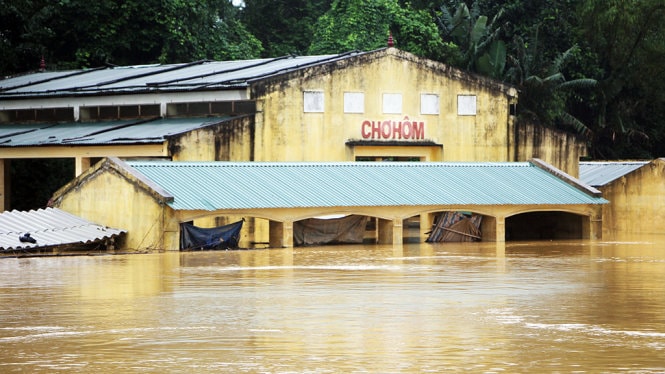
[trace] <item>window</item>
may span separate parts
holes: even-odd
[[[421,94],[421,114],[430,114],[437,115],[440,113],[439,108],[440,108],[439,103],[439,95],[435,94]]]
[[[304,91],[304,112],[324,112],[324,91]]]
[[[402,94],[391,94],[387,93],[383,95],[383,113],[390,114],[402,114]]]
[[[477,110],[476,95],[458,95],[458,115],[463,116],[473,116],[477,114]]]
[[[364,93],[358,92],[344,92],[344,113],[364,113]]]

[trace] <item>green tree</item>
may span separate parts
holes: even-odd
[[[388,35],[392,33],[397,47],[421,56],[438,59],[441,54],[443,44],[438,34],[437,28],[432,18],[427,11],[421,10],[416,11],[400,7],[398,0],[334,0],[331,9],[318,19],[315,29],[314,40],[308,51],[313,54],[328,53],[337,53],[355,50],[372,50],[387,46]]]
[[[13,0],[0,0],[0,52],[0,76],[8,75],[14,73],[31,70],[36,70],[39,66],[40,58],[45,50],[44,45],[41,41],[51,37],[52,32],[41,25],[50,17],[50,11],[45,1]]]
[[[518,116],[533,123],[549,126],[554,126],[564,129],[571,129],[588,136],[591,132],[588,126],[568,111],[567,101],[570,95],[577,90],[592,88],[598,83],[593,79],[583,78],[567,80],[562,72],[565,64],[568,60],[580,51],[579,47],[574,46],[556,56],[550,60],[543,52],[537,33],[528,42],[518,36],[514,38],[514,55],[509,56],[511,66],[506,73],[507,80],[516,85],[520,91],[520,98],[518,102]]]
[[[665,92],[662,88],[662,83],[665,79],[665,67],[662,62],[665,58],[665,4],[660,0],[583,0],[578,10],[579,22],[579,38],[585,42],[592,54],[588,55],[588,63],[599,82],[599,93],[596,98],[591,116],[595,132],[594,145],[594,156],[600,158],[625,158],[662,156],[665,152],[663,144],[665,129]]]
[[[261,41],[263,48],[262,57],[276,57],[291,54],[305,54],[312,41],[316,20],[330,8],[331,0],[252,0],[246,2],[241,12],[241,19],[248,31]]]
[[[501,8],[490,21],[488,16],[482,15],[478,2],[473,2],[471,7],[463,2],[456,4],[456,9],[445,5],[441,6],[437,15],[437,19],[443,41],[452,43],[456,48],[451,49],[452,53],[446,56],[446,62],[470,71],[475,72],[497,79],[501,79],[504,73],[506,61],[506,44],[500,39],[501,29],[499,22],[503,13]]]
[[[8,61],[3,61],[2,72],[15,72],[35,69],[42,54],[51,68],[76,68],[98,66],[107,63],[123,65],[162,62],[183,62],[206,58],[215,59],[232,59],[257,57],[261,49],[260,42],[250,34],[239,20],[238,11],[229,0],[149,0],[120,2],[112,0],[85,2],[81,0],[61,0],[52,2],[20,0],[2,8],[1,44],[17,52],[7,57]],[[13,23],[12,18],[20,20]]]

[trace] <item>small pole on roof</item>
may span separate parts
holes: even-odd
[[[392,34],[392,33],[393,32],[389,31],[388,43],[388,47],[394,47],[394,40]]]
[[[45,60],[43,55],[42,54],[39,67],[39,71],[43,72],[44,71],[46,70],[46,65]]]

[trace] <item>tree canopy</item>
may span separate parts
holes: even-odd
[[[0,67],[5,74],[36,69],[42,56],[52,68],[77,68],[101,66],[105,64],[117,65],[184,62],[201,59],[238,59],[255,57],[261,52],[261,44],[238,19],[238,10],[227,0],[148,0],[119,2],[114,0],[86,1],[79,0],[37,1],[20,0],[14,1],[0,0],[0,42],[3,51],[11,51],[8,55],[3,54]]]
[[[436,58],[440,55],[442,43],[438,36],[438,32],[431,16],[425,10],[415,10],[401,7],[397,0],[334,0],[329,11],[322,15],[318,20],[315,27],[314,39],[309,49],[310,54],[338,53],[355,50],[371,50],[386,47],[390,35],[398,42],[401,49],[426,57]]]

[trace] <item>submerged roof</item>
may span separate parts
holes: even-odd
[[[508,163],[376,162],[303,162],[267,163],[139,161],[125,163],[130,171],[134,170],[173,198],[167,203],[175,210],[204,210],[300,207],[457,205],[541,205],[600,204],[608,202],[593,194],[595,190],[558,177],[531,162]]]
[[[233,117],[223,117],[218,118],[172,118],[145,120],[132,120],[82,123],[78,122],[66,123],[0,125],[0,147],[44,146],[61,145],[92,145],[135,144],[162,143],[170,136],[221,123]]]
[[[609,162],[580,162],[579,166],[580,180],[586,184],[592,186],[603,186],[649,163],[648,161],[619,161]]]
[[[267,77],[306,67],[346,58],[362,52],[351,52],[342,54],[309,56],[289,56],[274,58],[228,61],[200,61],[189,63],[158,65],[147,65],[75,70],[60,72],[41,72],[0,80],[0,97],[9,98],[66,95],[85,95],[105,93],[129,93],[216,89],[246,87],[250,81]]]
[[[21,249],[36,249],[42,247],[50,247],[62,245],[87,244],[113,237],[126,232],[125,230],[119,230],[106,227],[95,224],[56,208],[48,208],[39,210],[23,211],[7,211],[0,213],[0,252]],[[31,237],[35,239],[37,243],[21,242],[18,238],[26,233],[30,233]]]

